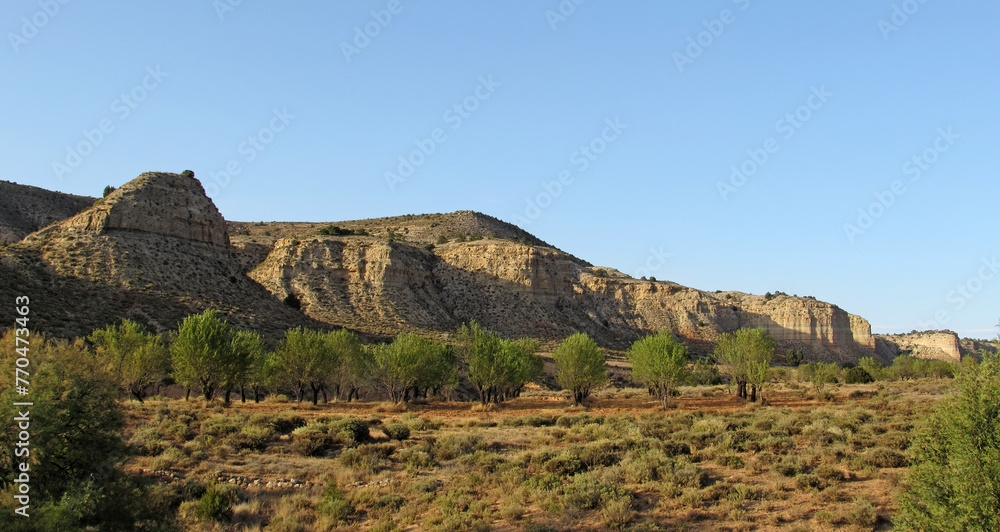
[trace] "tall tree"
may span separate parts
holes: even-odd
[[[94,331],[88,339],[95,345],[96,354],[109,370],[122,390],[127,394],[142,403],[147,395],[146,388],[156,382],[169,371],[170,353],[160,336],[143,331],[140,325],[125,318],[119,325],[111,325]]]
[[[771,335],[761,327],[750,329],[741,329],[731,333],[724,333],[717,338],[714,354],[716,361],[728,367],[729,372],[737,387],[737,395],[752,402],[757,401],[757,394],[762,388],[766,380],[776,344]]]
[[[687,346],[677,340],[671,332],[661,331],[656,334],[647,336],[633,343],[629,351],[629,358],[632,365],[632,379],[648,388],[651,394],[661,401],[663,407],[668,408],[670,396],[679,384],[684,381],[688,373],[689,354]]]
[[[468,324],[464,324],[458,329],[456,347],[459,359],[464,363],[470,381],[476,388],[482,404],[501,402],[507,398],[517,396],[525,384],[536,379],[541,375],[543,362],[536,354],[538,347],[537,342],[527,339],[513,341],[502,338],[499,334],[482,328],[477,322],[473,321]]]
[[[171,348],[175,380],[189,386],[196,385],[201,387],[205,400],[212,400],[217,389],[237,380],[233,374],[239,374],[246,370],[240,363],[241,354],[233,350],[234,333],[230,325],[213,310],[209,309],[200,314],[191,315],[185,318],[175,335]]]
[[[231,353],[221,386],[223,388],[225,404],[229,405],[231,393],[238,388],[240,389],[241,401],[245,403],[245,394],[244,387],[251,373],[265,356],[265,349],[263,340],[259,332],[240,330],[233,333],[231,337]]]
[[[605,383],[607,379],[607,374],[605,366],[605,355],[602,349],[585,333],[579,332],[568,337],[561,343],[553,354],[556,365],[556,379],[562,387],[572,392],[575,405],[579,405],[591,392],[595,388]]]
[[[911,450],[917,462],[909,469],[906,489],[901,500],[901,510],[897,523],[903,530],[968,531],[1000,531],[1000,356],[988,354],[981,364],[966,367],[958,377],[958,394],[941,402],[923,426]]]
[[[337,353],[331,351],[326,337],[322,332],[300,327],[286,331],[285,337],[276,349],[279,371],[279,380],[285,385],[294,389],[298,403],[304,399],[306,388],[313,390],[313,404],[318,404],[318,394],[335,372],[339,361],[336,359]]]
[[[392,343],[374,345],[369,348],[370,373],[374,381],[385,393],[392,402],[403,402],[408,391],[418,382],[422,369],[421,365],[426,359],[428,351],[434,349],[433,343],[413,333],[405,333],[397,336]]]

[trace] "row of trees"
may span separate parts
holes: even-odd
[[[519,395],[526,384],[540,379],[543,366],[538,342],[530,339],[508,340],[474,322],[460,327],[451,346],[410,333],[398,335],[391,343],[365,345],[349,330],[325,332],[301,328],[291,329],[273,351],[269,351],[259,333],[234,329],[212,310],[186,317],[167,345],[161,336],[149,333],[130,320],[95,331],[89,338],[125,393],[142,402],[152,385],[167,374],[190,390],[199,388],[206,401],[220,394],[228,404],[237,391],[244,402],[249,395],[256,402],[269,390],[289,390],[299,402],[310,396],[314,404],[334,398],[357,399],[364,388],[376,389],[393,402],[440,394],[464,381],[474,387],[482,404],[502,402]],[[666,407],[678,386],[703,379],[704,362],[692,368],[689,348],[667,331],[638,339],[628,351],[633,381],[643,386]],[[752,402],[759,400],[766,386],[780,377],[781,370],[771,369],[777,343],[766,330],[758,328],[725,333],[717,339],[713,355],[718,367],[728,374],[738,396]],[[944,361],[925,361],[901,355],[889,369],[868,356],[856,367],[841,368],[835,364],[812,362],[798,367],[798,379],[812,383],[819,391],[828,384],[866,382],[882,379],[952,376],[956,367]],[[553,353],[556,382],[571,393],[575,404],[579,404],[607,380],[605,352],[584,333],[577,333],[565,339]],[[800,359],[799,351],[791,358]]]

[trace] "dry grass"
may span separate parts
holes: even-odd
[[[224,407],[166,399],[129,406],[131,457],[128,469],[143,469],[180,493],[214,481],[233,484],[237,495],[230,522],[201,521],[192,513],[197,498],[189,498],[178,510],[183,527],[193,530],[543,530],[622,529],[653,530],[871,530],[889,527],[907,461],[908,432],[933,402],[913,399],[905,386],[891,384],[879,391],[873,386],[847,399],[858,387],[839,390],[834,401],[809,401],[797,390],[773,390],[770,407],[746,406],[733,396],[711,388],[687,388],[674,409],[663,412],[652,399],[633,390],[603,393],[586,408],[572,408],[557,394],[534,393],[484,411],[469,403],[409,404],[404,410],[375,403],[335,403],[318,406],[271,402]],[[948,386],[922,381],[913,394],[941,396]],[[310,438],[323,442],[322,450],[312,455],[301,442]]]

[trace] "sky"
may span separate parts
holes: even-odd
[[[948,328],[966,337],[995,338],[1000,311],[1000,244],[995,238],[1000,136],[998,3],[931,0],[851,0],[824,2],[737,0],[608,2],[599,0],[272,2],[245,0],[180,0],[168,2],[9,0],[0,5],[2,91],[1,179],[76,194],[99,196],[106,185],[118,186],[146,171],[194,171],[226,219],[239,221],[328,221],[473,209],[516,224],[540,238],[594,264],[707,290],[811,295],[868,319],[877,334]]]

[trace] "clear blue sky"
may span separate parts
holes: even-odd
[[[1000,3],[918,0],[633,2],[584,1],[494,2],[445,1],[277,2],[222,0],[180,0],[172,3],[10,0],[0,7],[5,46],[0,52],[4,96],[0,178],[72,193],[98,195],[106,184],[119,185],[148,170],[195,170],[227,219],[323,221],[473,209],[519,224],[546,241],[594,263],[701,288],[812,295],[870,319],[876,333],[950,327],[965,336],[995,337],[1000,297],[1000,242],[995,238],[1000,110],[997,97]],[[733,166],[753,173],[733,177]],[[220,175],[229,165],[238,175]]]

